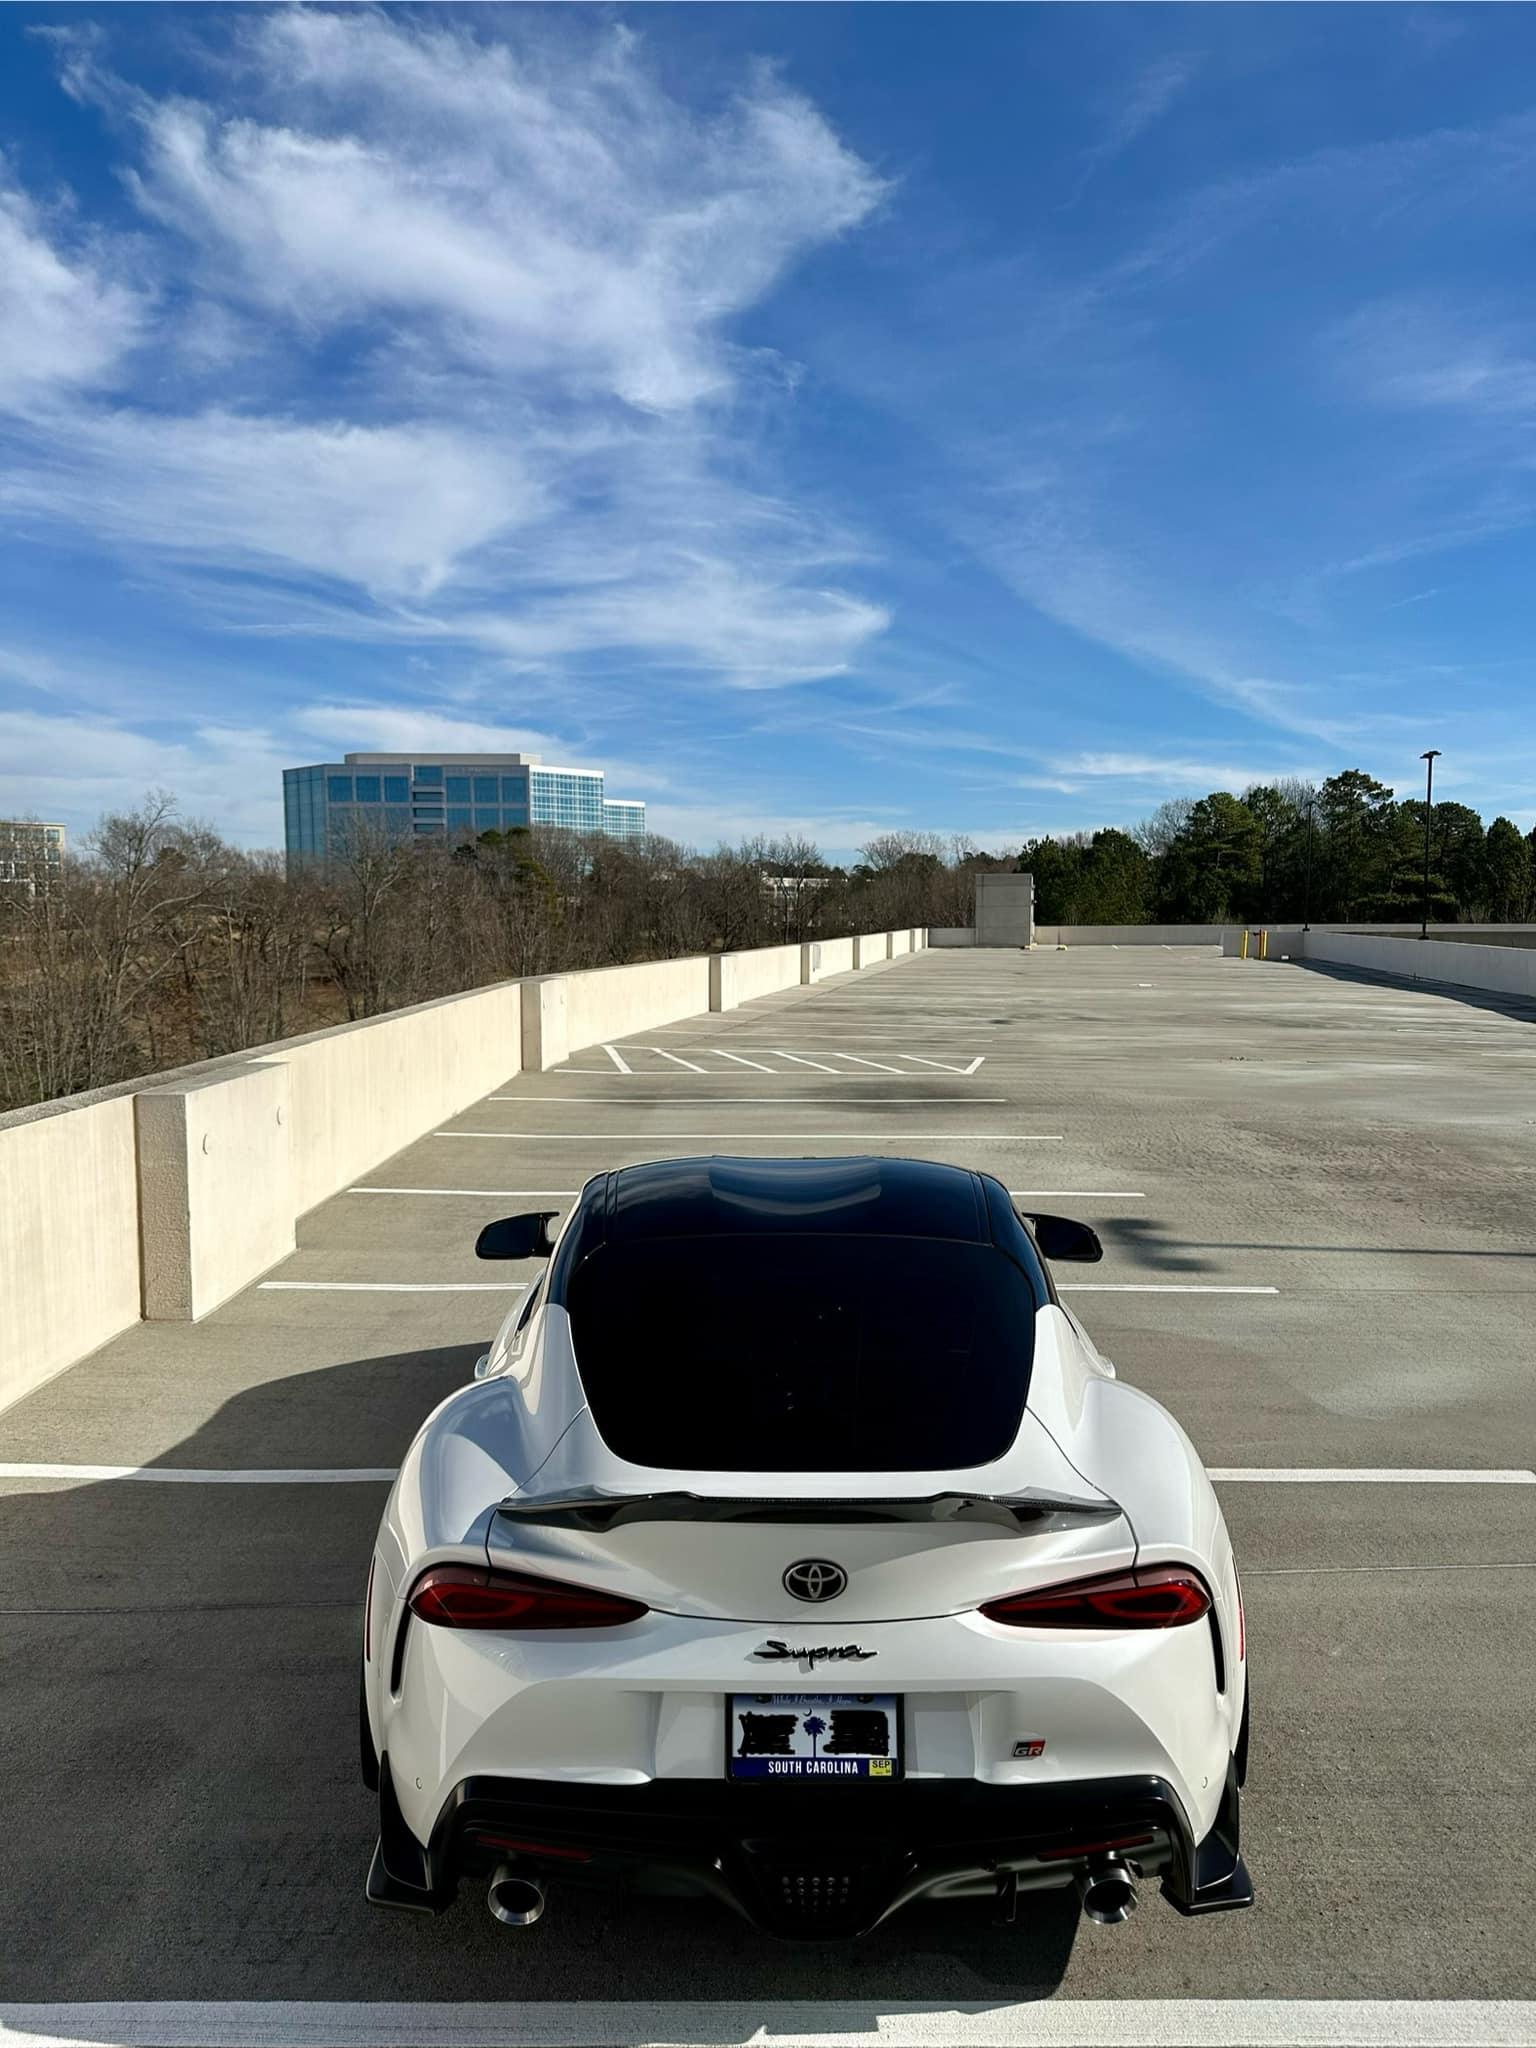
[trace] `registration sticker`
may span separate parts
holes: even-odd
[[[726,1775],[733,1780],[782,1779],[894,1779],[901,1775],[901,1721],[899,1696],[840,1694],[737,1694],[728,1700]]]

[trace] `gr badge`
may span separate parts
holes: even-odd
[[[1043,1755],[1046,1745],[1044,1739],[1034,1738],[1016,1740],[1013,1745],[1012,1754],[1015,1760],[1035,1759]]]

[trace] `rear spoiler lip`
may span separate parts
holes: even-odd
[[[1121,1506],[1106,1496],[1086,1500],[1044,1492],[998,1495],[950,1490],[922,1496],[838,1496],[817,1498],[773,1496],[708,1496],[680,1490],[625,1495],[590,1487],[542,1497],[503,1499],[494,1512],[518,1521],[599,1533],[637,1522],[812,1524],[824,1526],[903,1523],[964,1523],[991,1526],[1015,1534],[1060,1522],[1116,1519],[1124,1514]]]

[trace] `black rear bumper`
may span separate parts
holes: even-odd
[[[965,1780],[744,1786],[709,1780],[665,1780],[615,1787],[487,1777],[466,1779],[449,1797],[425,1847],[410,1833],[399,1811],[386,1758],[381,1771],[381,1835],[367,1883],[369,1900],[378,1905],[438,1913],[454,1901],[461,1877],[485,1874],[504,1861],[543,1879],[711,1893],[766,1931],[782,1937],[832,1938],[862,1934],[919,1897],[993,1896],[1010,1903],[1016,1890],[1069,1883],[1080,1870],[1112,1854],[1124,1855],[1185,1915],[1239,1908],[1253,1903],[1252,1884],[1238,1850],[1238,1785],[1231,1769],[1216,1826],[1197,1844],[1172,1786],[1156,1776],[1132,1776],[1045,1787],[997,1787]]]

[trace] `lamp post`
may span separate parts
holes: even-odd
[[[1307,831],[1304,890],[1304,931],[1310,931],[1310,904],[1316,796],[1307,798],[1306,807]]]
[[[1420,754],[1426,765],[1426,789],[1424,835],[1424,872],[1420,939],[1427,940],[1428,931],[1430,892],[1432,809],[1433,763],[1442,750],[1432,749]]]

